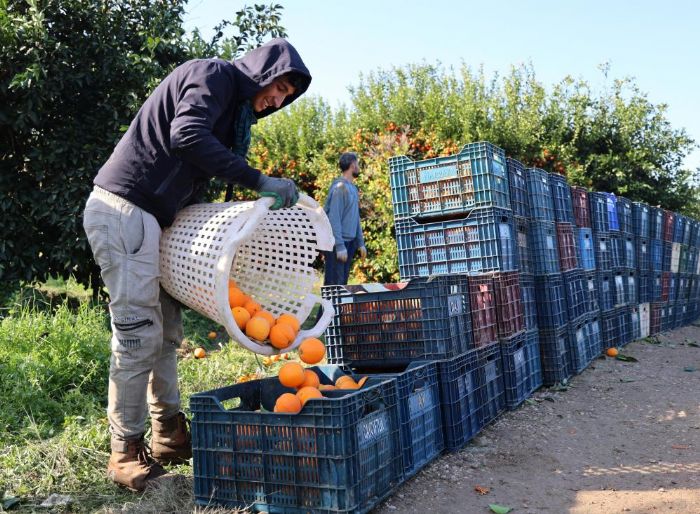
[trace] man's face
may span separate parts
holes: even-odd
[[[295,91],[295,90],[286,77],[282,77],[275,80],[270,84],[258,92],[253,98],[252,104],[255,112],[261,112],[269,107],[273,107],[277,109],[281,106],[287,96],[292,95]]]
[[[358,161],[354,161],[353,165],[352,166],[352,175],[355,179],[356,178],[360,175],[360,169]]]

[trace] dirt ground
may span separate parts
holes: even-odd
[[[460,451],[442,456],[404,484],[395,494],[376,509],[374,513],[490,513],[489,503],[512,508],[512,513],[630,514],[667,513],[700,514],[700,326],[688,326],[658,337],[658,344],[635,342],[621,350],[639,362],[626,362],[609,358],[595,360],[589,368],[571,380],[569,389],[561,391],[541,390],[516,410],[505,413]]]

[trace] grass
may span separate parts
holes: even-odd
[[[0,474],[0,508],[10,498],[18,498],[21,502],[13,507],[13,512],[35,512],[43,500],[53,493],[71,496],[72,504],[67,507],[56,507],[52,512],[233,512],[225,509],[196,508],[193,503],[190,466],[180,466],[173,469],[185,478],[161,490],[135,494],[119,489],[105,479],[105,467],[110,454],[106,405],[110,350],[109,316],[104,305],[91,303],[90,296],[72,291],[66,284],[50,283],[38,288],[26,288],[15,296],[13,302],[2,309],[0,320]],[[232,342],[222,327],[192,311],[184,310],[185,339],[179,351],[179,376],[183,407],[186,412],[191,394],[232,384],[243,375],[255,372],[270,376],[276,375],[281,362],[266,368],[259,357]],[[208,352],[206,359],[194,359],[192,350],[202,345]],[[61,304],[52,299],[62,295],[66,297]],[[218,335],[212,340],[206,336],[213,331]]]

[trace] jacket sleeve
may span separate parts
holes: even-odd
[[[345,186],[341,181],[331,187],[329,194],[329,199],[327,203],[326,210],[332,229],[335,241],[335,250],[345,249],[345,245],[342,233],[342,215],[347,199],[347,190]]]
[[[261,174],[258,170],[249,166],[244,158],[235,154],[219,141],[213,134],[214,125],[225,110],[235,99],[234,85],[231,78],[215,60],[190,68],[179,89],[175,115],[170,127],[170,145],[173,151],[179,158],[192,164],[209,176],[221,178],[230,183],[235,182],[249,188],[254,188]]]
[[[358,214],[358,221],[357,226],[356,237],[358,241],[358,247],[364,247],[365,245],[362,228],[360,220],[360,216]],[[359,211],[359,206],[358,209]]]

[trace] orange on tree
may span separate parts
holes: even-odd
[[[253,316],[247,323],[245,329],[246,335],[258,341],[265,341],[269,334],[270,330],[270,326],[267,320],[263,317]]]
[[[299,387],[304,382],[305,378],[304,368],[299,363],[293,362],[283,364],[279,371],[279,379],[281,384],[288,387]]]
[[[608,348],[606,352],[606,355],[610,357],[616,357],[619,353],[618,349],[614,347],[610,347],[612,348]]]
[[[285,323],[279,323],[279,322],[270,328],[269,338],[272,346],[278,349],[282,349],[286,348],[294,341],[295,335],[293,328],[289,325]]]
[[[200,359],[204,358],[206,356],[206,352],[203,347],[199,347],[195,349],[193,353],[195,358]]]
[[[300,399],[302,408],[308,400],[314,398],[322,398],[323,396],[321,392],[315,387],[309,387],[304,387],[300,388],[296,395]]]
[[[317,364],[324,358],[326,350],[324,345],[318,338],[308,338],[303,340],[298,349],[300,360],[308,364]]]
[[[300,323],[298,319],[293,315],[288,313],[284,313],[277,318],[277,323],[285,323],[290,325],[294,329],[295,335],[300,329]]]
[[[284,393],[277,398],[274,408],[274,412],[279,413],[297,413],[301,410],[302,406],[301,400],[294,394],[290,393]]]
[[[238,306],[233,308],[231,312],[237,325],[241,330],[245,329],[246,325],[250,319],[250,315],[248,311],[242,307]]]
[[[305,377],[304,382],[299,386],[300,388],[307,387],[312,387],[319,388],[320,382],[318,375],[314,371],[307,369],[304,370]]]

